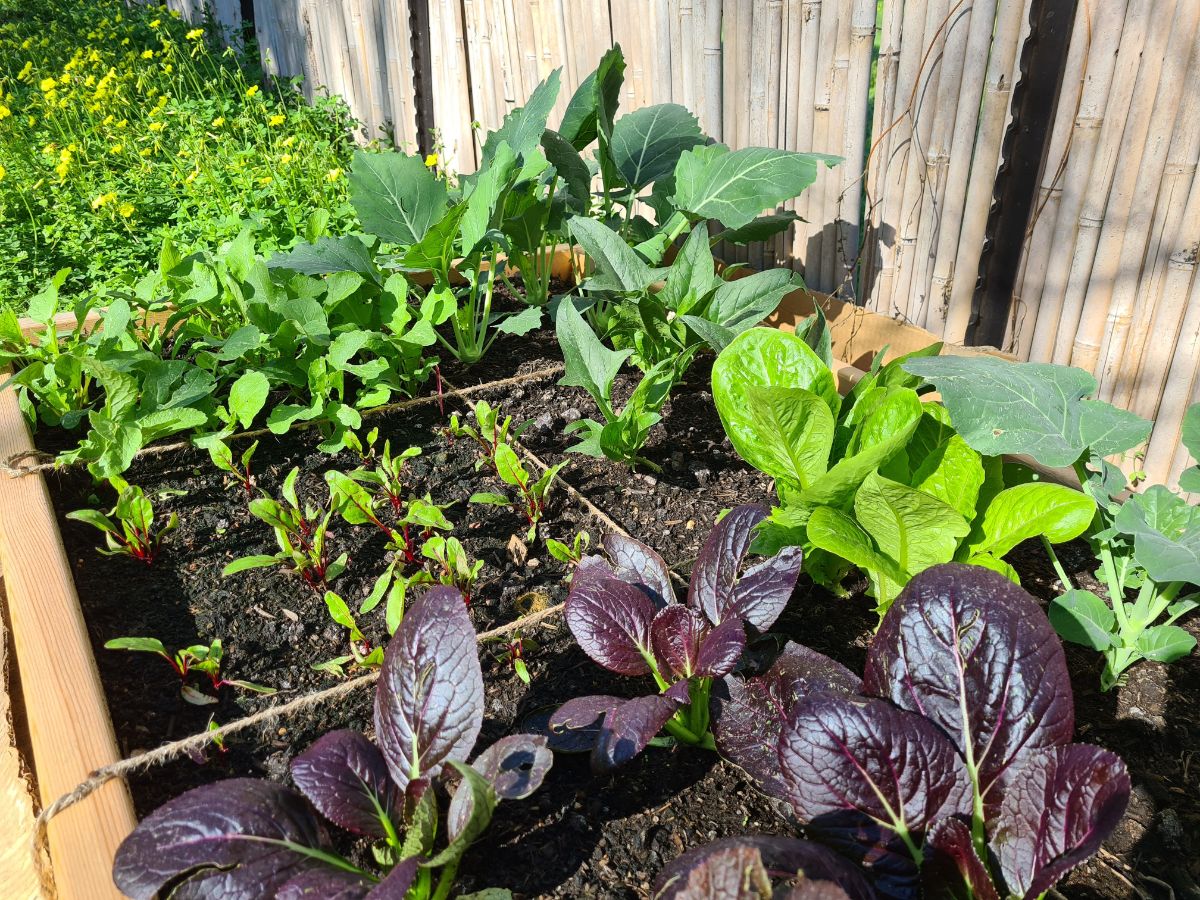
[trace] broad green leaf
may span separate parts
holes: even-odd
[[[833,374],[807,345],[794,335],[770,328],[753,328],[738,336],[718,357],[713,366],[713,390],[715,402],[728,431],[730,422],[745,414],[747,406],[745,391],[747,385],[772,386],[801,388],[819,396],[836,416],[841,405]]]
[[[568,103],[561,123],[557,131],[580,152],[598,137],[598,127],[603,127],[610,133],[613,126],[613,118],[618,107],[625,66],[625,61],[620,46],[616,45],[605,53],[596,69],[583,80]]]
[[[505,482],[512,485],[522,485],[528,482],[528,476],[514,450],[508,443],[501,443],[496,447],[494,458],[498,476]]]
[[[547,121],[558,95],[561,69],[554,69],[549,76],[534,89],[523,106],[515,108],[506,115],[500,127],[488,134],[484,145],[482,157],[485,165],[500,154],[500,145],[506,142],[515,156],[524,157],[539,146]]]
[[[504,196],[512,187],[519,173],[519,161],[506,141],[501,141],[495,149],[493,155],[485,167],[479,171],[473,185],[473,189],[464,201],[467,210],[461,221],[460,233],[463,256],[467,257],[479,252],[489,232],[498,226],[502,213]]]
[[[351,201],[365,230],[390,242],[407,246],[419,242],[431,226],[442,218],[447,206],[447,191],[445,183],[441,181],[425,166],[422,158],[396,152],[371,152],[359,150],[355,152],[351,171],[348,177]]]
[[[759,216],[740,228],[722,230],[711,239],[715,243],[719,241],[739,245],[765,241],[784,231],[794,223],[801,220],[800,216],[790,210],[782,213],[775,213]]]
[[[909,483],[914,488],[936,497],[954,508],[969,522],[975,518],[977,501],[984,478],[984,469],[980,456],[949,426],[944,424],[926,411],[913,434],[906,449],[913,468]]]
[[[576,211],[585,214],[589,211],[591,196],[591,176],[587,166],[574,146],[556,131],[547,129],[543,134],[541,140],[542,151],[548,161],[554,168],[557,175],[566,186],[568,194]]]
[[[1194,460],[1200,460],[1200,402],[1189,407],[1186,411],[1182,422],[1181,441]]]
[[[1004,560],[996,557],[989,553],[982,553],[971,557],[965,561],[968,564],[987,568],[1000,574],[1007,578],[1015,584],[1020,585],[1020,577],[1014,568]]]
[[[439,274],[444,278],[448,278],[451,266],[456,255],[455,247],[462,221],[468,210],[467,204],[461,203],[447,210],[443,217],[429,227],[420,241],[408,248],[401,259],[401,263],[404,268],[415,271],[431,271]]]
[[[543,307],[531,306],[518,313],[507,315],[494,326],[496,331],[503,333],[521,336],[525,335],[541,326],[544,311]]]
[[[1166,663],[1172,662],[1188,655],[1195,649],[1197,641],[1189,632],[1175,625],[1159,625],[1147,629],[1137,638],[1136,647],[1145,659]]]
[[[611,418],[611,393],[612,383],[631,351],[612,351],[600,341],[572,303],[564,302],[559,305],[556,321],[556,333],[564,357],[565,373],[558,383],[562,385],[580,387],[587,391],[597,403],[606,418]]]
[[[744,278],[722,283],[715,293],[703,316],[737,331],[759,324],[778,308],[780,302],[786,295],[803,286],[802,278],[789,269],[781,268],[759,272]]]
[[[747,386],[746,394],[751,432],[740,432],[744,450],[739,446],[739,454],[758,469],[775,478],[789,481],[803,488],[810,485],[826,471],[834,429],[834,418],[827,405],[820,397],[804,389],[772,386],[764,387],[752,384]]]
[[[814,350],[822,361],[832,369],[833,365],[832,338],[824,311],[818,302],[814,307],[814,313],[797,325],[795,329],[795,334]],[[795,286],[803,289],[803,283],[801,278]]]
[[[638,191],[657,180],[671,174],[683,152],[705,141],[695,116],[681,105],[669,103],[643,107],[627,114],[615,122],[609,146],[613,161],[626,184]]]
[[[81,509],[66,513],[66,518],[84,523],[106,532],[118,533],[119,530],[116,525],[109,517],[98,511],[90,509]]]
[[[907,576],[893,560],[877,550],[872,539],[852,517],[830,507],[819,507],[814,509],[806,524],[807,538],[814,546],[848,561],[863,572],[868,574],[882,586],[898,588],[907,581]]]
[[[262,372],[251,370],[240,376],[230,389],[229,400],[229,411],[244,428],[249,428],[257,415],[266,403],[270,388],[269,380]]]
[[[691,315],[684,315],[679,318],[685,325],[695,333],[718,354],[724,350],[739,335],[734,329],[714,323],[700,317]]]
[[[572,236],[583,248],[595,267],[595,272],[589,279],[588,285],[594,289],[631,293],[643,290],[655,280],[654,272],[625,242],[618,234],[596,220],[586,217],[576,216],[570,220],[569,226]]]
[[[275,253],[267,262],[269,268],[283,268],[309,275],[317,275],[338,272],[353,272],[377,279],[377,273],[369,250],[359,237],[351,235],[335,237],[322,237],[314,244],[301,244],[286,252]]]
[[[224,342],[215,356],[218,361],[232,361],[240,358],[249,352],[258,348],[261,343],[262,335],[259,329],[253,325],[244,325],[233,332]]]
[[[1192,584],[1200,584],[1200,508],[1184,504],[1181,498],[1175,498],[1180,505],[1176,506],[1166,497],[1175,497],[1159,484],[1140,495],[1136,495],[1124,503],[1114,520],[1114,526],[1119,532],[1134,536],[1134,558],[1152,580],[1161,583],[1182,581]]]
[[[285,298],[274,307],[278,313],[293,323],[302,334],[318,346],[327,346],[330,339],[329,323],[323,307],[317,299],[307,296]]]
[[[1116,630],[1116,620],[1113,610],[1099,597],[1089,590],[1072,589],[1052,601],[1048,612],[1050,621],[1061,638],[1097,651],[1104,651],[1114,645],[1114,634]]]
[[[695,227],[684,242],[666,275],[664,286],[658,293],[657,298],[666,308],[681,315],[690,312],[696,304],[706,298],[722,282],[715,272],[713,259],[705,226],[701,223]]]
[[[475,492],[468,498],[468,502],[489,505],[502,506],[506,507],[511,505],[512,501],[507,496],[491,492]]]
[[[992,357],[941,357],[906,360],[904,370],[934,383],[951,415],[955,428],[974,449],[985,455],[1028,454],[1047,466],[1073,466],[1093,440],[1102,453],[1112,453],[1132,447],[1144,439],[1150,424],[1106,404],[1083,400],[1098,387],[1094,377],[1085,371],[1070,367],[1039,363],[1015,363]]]
[[[952,507],[929,495],[873,473],[866,477],[855,496],[854,505],[856,519],[875,541],[880,550],[895,562],[910,577],[933,565],[951,561],[959,542],[970,531],[967,522]]]
[[[675,192],[671,199],[676,207],[696,217],[717,220],[727,228],[739,228],[748,224],[766,209],[795,197],[815,181],[820,162],[832,167],[840,158],[821,154],[803,153],[760,147],[752,147],[731,151],[722,143],[692,148],[681,155],[674,174]]]
[[[1061,485],[1035,482],[1015,486],[1001,491],[981,510],[982,518],[977,520],[963,549],[966,556],[987,552],[997,557],[1003,557],[1023,541],[1043,535],[1052,543],[1062,543],[1081,535],[1091,523],[1096,511],[1095,500],[1079,491]]]
[[[165,656],[170,656],[165,647],[160,640],[154,638],[134,637],[123,637],[107,641],[104,645],[105,649],[120,650],[125,650],[156,653]]]
[[[222,572],[222,576],[227,576],[251,569],[268,567],[279,564],[281,560],[275,556],[261,555],[253,555],[234,560],[225,566]]]

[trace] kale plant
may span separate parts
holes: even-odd
[[[944,563],[915,576],[888,610],[869,648],[862,681],[837,662],[791,643],[764,674],[744,679],[727,677],[713,693],[713,731],[718,750],[748,773],[766,794],[788,803],[807,834],[860,864],[880,897],[1038,898],[1097,851],[1122,817],[1130,795],[1130,777],[1118,756],[1095,746],[1073,743],[1074,707],[1064,652],[1037,600],[1002,576],[977,566]]]
[[[747,627],[767,631],[783,611],[795,587],[801,568],[801,550],[791,547],[741,573],[755,526],[767,515],[765,509],[751,504],[734,508],[710,533],[696,562],[685,603],[676,600],[668,568],[659,555],[636,540],[617,534],[607,535],[602,542],[608,557],[587,556],[577,564],[564,610],[565,619],[581,648],[598,664],[623,676],[652,676],[658,692],[628,699],[611,696],[585,696],[568,701],[553,714],[549,726],[556,740],[591,746],[591,764],[596,771],[610,771],[635,757],[661,730],[682,743],[713,749],[713,738],[709,728],[709,694],[714,681],[735,670],[747,641]]]
[[[519,734],[500,739],[466,764],[481,729],[484,713],[484,689],[474,631],[460,594],[438,586],[415,603],[387,647],[375,699],[375,743],[354,730],[327,733],[291,763],[296,790],[273,782],[240,777],[192,789],[150,814],[119,847],[112,871],[117,888],[132,898],[230,895],[288,900],[311,896],[334,896],[346,900],[370,896],[434,900],[449,898],[464,853],[486,828],[499,801],[526,798],[538,788],[554,761],[543,737]],[[322,817],[333,825],[373,841],[381,871],[367,870],[335,853]],[[459,777],[447,805],[442,802],[452,770]]]

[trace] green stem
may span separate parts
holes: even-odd
[[[459,860],[453,860],[443,867],[440,874],[436,891],[433,895],[432,900],[445,900],[449,897],[457,872],[459,865]]]
[[[1051,561],[1057,575],[1065,590],[1073,590],[1074,586],[1058,558],[1048,537],[1044,533],[1040,536],[1044,548],[1048,556]]]

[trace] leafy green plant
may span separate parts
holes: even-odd
[[[546,538],[546,544],[547,550],[553,558],[571,567],[577,566],[586,553],[590,545],[590,534],[586,531],[577,532],[569,544],[554,539]]]
[[[1059,544],[1085,532],[1096,510],[1091,498],[1063,486],[1030,480],[1028,472],[977,452],[955,431],[945,410],[919,400],[920,379],[904,371],[904,358],[873,367],[843,401],[828,363],[801,337],[766,328],[746,331],[721,352],[713,368],[713,394],[724,428],[739,455],[775,480],[779,503],[758,537],[764,547],[799,545],[806,549],[806,569],[817,582],[836,589],[851,565],[867,575],[881,615],[913,576],[934,565],[954,561],[992,568],[1017,582],[1016,572],[1002,559],[1020,542],[1038,537]]]
[[[1100,652],[1105,659],[1100,684],[1105,691],[1117,685],[1128,668],[1144,658],[1169,663],[1194,651],[1196,639],[1174,622],[1200,605],[1197,594],[1180,597],[1186,588],[1200,584],[1200,512],[1163,485],[1153,485],[1119,502],[1129,486],[1125,474],[1107,458],[1135,449],[1147,439],[1152,423],[1091,397],[1098,387],[1091,374],[1071,367],[981,359],[910,361],[905,368],[936,385],[956,427],[973,447],[997,448],[994,452],[1026,454],[1044,465],[1073,467],[1085,493],[1096,502],[1096,513],[1086,538],[1099,563],[1098,576],[1104,586],[1106,598],[1075,585],[1049,544],[1045,547],[1066,592],[1051,604],[1050,619],[1062,638]],[[1186,413],[1182,440],[1194,458],[1200,451],[1200,405]],[[1200,470],[1192,466],[1179,481],[1182,489],[1200,487]],[[985,422],[1003,408],[1005,429],[990,429]]]
[[[360,628],[353,614],[343,598],[333,591],[325,591],[324,600],[331,619],[346,629],[348,634],[350,653],[313,666],[314,669],[328,671],[339,676],[344,675],[344,666],[351,663],[362,668],[379,668],[383,663],[383,648],[379,646],[373,647]]]
[[[153,505],[140,487],[130,485],[121,477],[113,476],[108,481],[118,495],[117,502],[107,515],[95,510],[85,509],[68,512],[66,518],[94,526],[104,533],[106,548],[98,548],[98,552],[107,555],[125,555],[149,565],[157,558],[164,536],[179,527],[179,515],[173,511],[165,524],[156,527]]]
[[[220,672],[224,655],[221,639],[217,639],[206,645],[200,644],[182,648],[172,654],[158,639],[142,637],[123,637],[110,640],[105,643],[105,649],[155,653],[165,659],[179,678],[182,698],[193,705],[210,705],[218,702],[218,697],[203,692],[187,682],[189,675],[195,671],[208,676],[213,695],[226,686],[266,695],[277,693],[274,688],[266,687],[242,680],[224,678]]]
[[[249,508],[252,515],[271,526],[280,551],[272,555],[253,555],[236,559],[225,566],[222,574],[226,577],[250,569],[277,566],[290,566],[311,588],[322,588],[339,576],[347,566],[348,557],[345,552],[331,561],[327,542],[329,523],[339,506],[332,496],[324,510],[307,503],[302,507],[295,490],[299,469],[294,467],[285,478],[280,491],[281,501],[266,495],[251,501]]]
[[[373,489],[375,496],[387,501],[394,513],[400,513],[404,504],[403,497],[405,483],[404,470],[407,461],[421,454],[421,447],[410,447],[393,456],[391,452],[390,441],[385,440],[381,455],[376,462],[374,468],[369,469],[362,467],[347,473],[350,478]]]
[[[436,534],[428,538],[422,546],[422,554],[428,559],[436,563],[434,577],[440,584],[455,588],[463,595],[465,602],[469,605],[472,599],[472,593],[483,565],[482,559],[472,561],[459,540],[455,537]]]
[[[243,488],[248,498],[252,496],[255,480],[254,476],[251,470],[251,460],[259,445],[257,440],[243,451],[239,460],[235,460],[232,450],[226,441],[216,440],[207,447],[210,457],[215,467],[220,470],[229,473]]]
[[[500,420],[500,410],[481,400],[471,408],[478,428],[461,424],[456,413],[451,416],[449,431],[453,437],[468,437],[479,446],[479,456],[476,462],[477,470],[487,464],[502,482],[516,488],[518,496],[515,500],[504,494],[489,492],[477,492],[469,498],[470,502],[511,507],[525,518],[528,525],[527,541],[536,540],[538,525],[542,518],[547,498],[554,479],[566,463],[562,462],[549,467],[537,479],[526,469],[508,439],[512,419],[509,415]]]
[[[494,654],[496,660],[502,664],[507,665],[516,676],[527,685],[531,683],[531,678],[525,659],[525,654],[536,652],[539,644],[521,634],[523,633],[518,629],[505,635],[498,635],[485,639],[485,642],[499,644],[499,648]]]

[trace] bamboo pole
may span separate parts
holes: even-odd
[[[801,0],[788,0],[784,6],[779,53],[781,64],[778,89],[780,109],[775,146],[791,151],[798,150],[796,126],[800,61],[799,57],[802,16]],[[793,262],[791,251],[793,236],[789,228],[776,236],[771,243],[777,266],[792,266]],[[786,201],[782,207],[787,211],[796,211],[795,199]]]
[[[907,321],[912,322],[912,286],[914,278],[916,244],[925,174],[924,156],[928,148],[936,113],[935,100],[937,93],[941,68],[940,63],[945,21],[950,7],[949,0],[931,0],[927,4],[924,30],[918,51],[922,59],[916,79],[916,92],[910,114],[912,118],[911,145],[897,215],[894,296],[891,302]]]
[[[1135,215],[1135,196],[1142,162],[1148,146],[1154,143],[1150,128],[1155,99],[1163,73],[1163,66],[1178,5],[1174,0],[1161,0],[1156,4],[1147,40],[1142,49],[1141,62],[1134,85],[1129,112],[1120,142],[1113,182],[1101,214],[1103,221],[1093,263],[1086,279],[1081,279],[1086,285],[1079,319],[1071,350],[1071,364],[1092,372],[1101,379],[1101,353],[1106,326],[1114,324],[1108,317],[1116,281],[1120,273],[1122,250],[1130,218]],[[1140,267],[1140,256],[1134,267]]]
[[[816,150],[814,130],[815,99],[817,76],[817,55],[822,7],[821,0],[803,0],[801,8],[802,22],[800,35],[798,84],[796,92],[797,112],[795,130],[798,149],[805,151]],[[796,222],[792,236],[793,268],[802,271],[806,280],[816,275],[811,267],[808,249],[811,222],[815,217],[814,193],[811,187],[797,199],[796,208],[797,214],[809,222]]]
[[[924,153],[925,175],[913,262],[914,270],[910,296],[909,320],[922,327],[930,320],[930,330],[940,332],[944,327],[944,313],[939,302],[937,311],[931,312],[930,303],[932,272],[942,231],[950,231],[947,215],[961,217],[961,210],[955,215],[943,206],[952,145],[959,115],[973,119],[979,104],[979,93],[968,97],[961,111],[958,100],[969,80],[964,75],[967,62],[967,46],[978,22],[984,18],[989,39],[995,19],[986,19],[983,8],[973,11],[967,0],[958,0],[950,5],[944,30],[942,61],[934,109],[934,119],[929,141]],[[984,53],[971,60],[971,68],[980,72],[980,83],[986,63],[986,43]],[[960,166],[968,161],[959,159]]]
[[[881,264],[880,242],[880,193],[888,163],[888,154],[894,131],[891,127],[895,113],[897,69],[899,65],[903,4],[894,0],[884,0],[879,52],[877,58],[875,101],[871,126],[872,143],[864,180],[864,190],[867,198],[866,207],[865,237],[859,274],[860,280],[859,296],[869,305],[874,306],[876,282]]]
[[[415,84],[413,76],[413,51],[411,38],[408,0],[380,3],[387,71],[387,88],[388,108],[394,132],[394,139],[401,148],[415,151],[415,147],[419,137],[416,124]]]
[[[846,0],[841,0],[838,6],[838,18],[829,88],[828,121],[825,152],[841,156],[844,151],[844,135],[848,102],[847,96],[849,75],[851,32],[851,10]],[[831,173],[819,179],[824,209],[822,224],[821,269],[822,290],[831,294],[839,289],[837,269],[841,212],[841,180],[838,174]],[[854,166],[853,161],[845,160],[840,167]]]
[[[831,112],[835,54],[840,12],[837,0],[827,0],[822,6],[818,42],[816,80],[814,86],[813,150],[825,153],[830,152]],[[811,288],[827,291],[828,281],[824,268],[824,245],[826,241],[826,224],[830,216],[830,206],[827,202],[825,188],[830,179],[819,177],[817,182],[808,189],[810,194],[809,215],[810,220],[808,244],[806,250],[806,281]]]
[[[1200,383],[1197,373],[1200,368],[1200,278],[1193,277],[1180,336],[1174,347],[1167,378],[1170,389],[1164,393],[1142,467],[1149,477],[1169,484],[1176,480],[1183,467],[1176,458],[1180,447],[1180,436],[1183,417],[1189,404],[1200,401],[1197,395]],[[1194,260],[1189,267],[1194,270]]]
[[[702,129],[717,141],[722,140],[723,127],[723,108],[722,73],[723,52],[722,41],[723,9],[722,0],[705,0],[705,10],[703,45],[704,66],[703,71],[704,86],[703,101],[700,106]]]
[[[914,146],[915,128],[913,103],[923,56],[924,10],[920,3],[909,2],[904,5],[892,116],[884,125],[884,144],[876,151],[880,159],[874,163],[882,168],[876,203],[876,242],[879,249],[878,273],[869,304],[872,308],[888,315],[899,315],[900,308],[894,297],[897,265],[899,253],[899,220],[904,187],[911,158],[916,151]],[[901,0],[885,0],[885,3],[899,4]]]
[[[974,275],[978,268],[1008,111],[1016,63],[1020,50],[1019,38],[1028,4],[1012,1],[1000,6],[985,79],[976,149],[968,184],[963,221],[954,267],[957,274],[953,282],[943,335],[945,340],[957,343],[964,341],[971,318],[976,279]]]
[[[1134,402],[1134,390],[1150,329],[1160,300],[1167,266],[1179,235],[1181,216],[1189,230],[1200,209],[1200,205],[1190,210],[1191,219],[1183,210],[1200,146],[1200,97],[1194,89],[1200,74],[1200,53],[1194,53],[1190,65],[1186,57],[1200,26],[1200,5],[1181,4],[1165,60],[1166,69],[1156,97],[1147,148],[1141,163],[1128,230],[1125,236],[1101,359],[1104,371],[1100,397],[1128,409]],[[1178,325],[1178,317],[1171,319],[1172,311],[1167,311],[1155,338],[1162,342]],[[1186,39],[1179,48],[1176,39],[1186,34]],[[1171,125],[1178,123],[1173,137]]]
[[[856,296],[853,280],[859,249],[864,156],[867,134],[867,111],[876,23],[876,3],[872,0],[855,0],[851,11],[849,34],[850,43],[846,106],[843,129],[843,156],[845,160],[841,168],[840,191],[840,207],[834,277],[836,289],[852,300]]]

